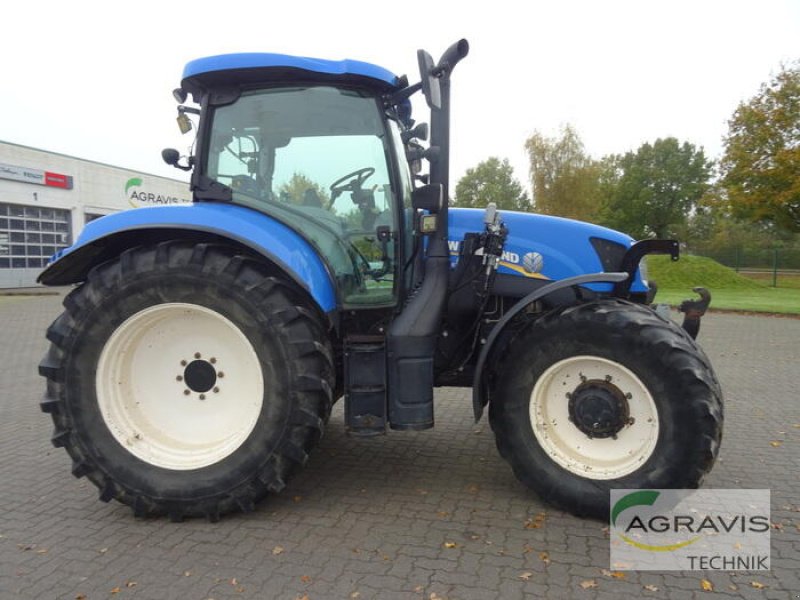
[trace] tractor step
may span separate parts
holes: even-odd
[[[344,367],[345,417],[346,428],[349,434],[360,436],[371,436],[385,434],[387,422],[387,398],[386,345],[384,336],[364,336],[350,336],[345,339],[344,351],[345,359]]]

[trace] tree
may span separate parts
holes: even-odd
[[[729,131],[724,141],[725,149],[721,164],[723,179],[734,214],[752,221],[771,222],[778,228],[791,232],[800,232],[800,61],[789,68],[784,68],[769,82],[762,85],[758,94],[745,103],[740,103],[729,123]]]
[[[592,221],[597,217],[599,211],[598,190],[600,171],[599,164],[586,154],[582,141],[573,127],[566,124],[558,138],[549,138],[536,131],[524,144],[529,157],[534,208],[539,212],[571,218]]]
[[[629,152],[622,156],[612,156],[604,158],[604,172],[601,178],[601,187],[603,198],[603,223],[624,231],[637,238],[652,237],[669,237],[685,226],[689,215],[708,188],[712,164],[706,158],[702,148],[698,149],[687,141],[680,145],[677,139],[671,137],[644,144],[635,152]]]
[[[678,239],[694,250],[708,248],[719,232],[726,228],[727,224],[733,221],[727,203],[726,195],[720,185],[718,183],[709,185],[706,191],[696,204],[683,227],[677,226],[675,232]]]
[[[328,207],[330,200],[330,196],[327,190],[304,174],[296,171],[289,180],[280,186],[278,193],[280,198],[287,200],[291,203],[299,205],[308,204],[315,205],[318,199],[320,207]]]
[[[524,189],[517,179],[513,175],[513,169],[506,158],[501,161],[498,157],[490,157],[473,168],[469,168],[456,185],[454,204],[460,207],[483,208],[490,202],[494,202],[499,209],[525,211],[530,210],[530,202]]]

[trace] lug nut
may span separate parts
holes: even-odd
[[[214,393],[219,393],[219,387],[214,387],[213,390]]]
[[[220,378],[224,378],[224,372],[220,371],[217,374],[218,377]]]
[[[185,360],[181,360],[180,362],[181,366],[187,366],[187,361]]]
[[[177,380],[178,382],[183,381],[183,377],[180,375],[179,374],[176,378],[176,382]]]
[[[194,355],[195,360],[196,359],[200,359],[201,358],[201,354],[198,352],[197,351]]]
[[[191,393],[189,389],[185,389],[183,393],[188,396]]]
[[[209,360],[209,361],[211,364],[215,364],[216,363],[216,359],[215,357],[211,357]]]
[[[205,400],[206,397],[205,394],[200,394],[199,397],[200,400]]]

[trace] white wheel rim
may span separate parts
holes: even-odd
[[[96,371],[97,399],[102,416],[111,434],[130,453],[151,465],[176,470],[197,469],[217,463],[232,454],[251,435],[262,409],[264,386],[262,368],[253,346],[239,328],[224,316],[208,308],[188,303],[168,303],[147,308],[131,316],[114,331],[103,348]],[[214,384],[205,390],[211,380]]]
[[[641,467],[653,453],[658,439],[659,428],[658,411],[652,396],[646,387],[637,376],[621,364],[597,356],[575,356],[555,363],[543,373],[534,386],[530,399],[530,420],[534,434],[541,447],[558,465],[571,472],[586,478],[599,480],[619,478],[629,474]],[[592,438],[570,421],[569,396],[585,380],[605,381],[616,387],[626,399],[630,418],[626,426],[616,433],[616,437]]]

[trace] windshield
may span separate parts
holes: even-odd
[[[354,91],[322,86],[256,90],[245,92],[235,103],[215,109],[205,172],[208,176],[232,189],[234,201],[272,215],[307,237],[317,248],[336,276],[341,298],[345,305],[384,304],[393,302],[397,222],[393,189],[390,176],[389,146],[381,108],[375,98]]]

